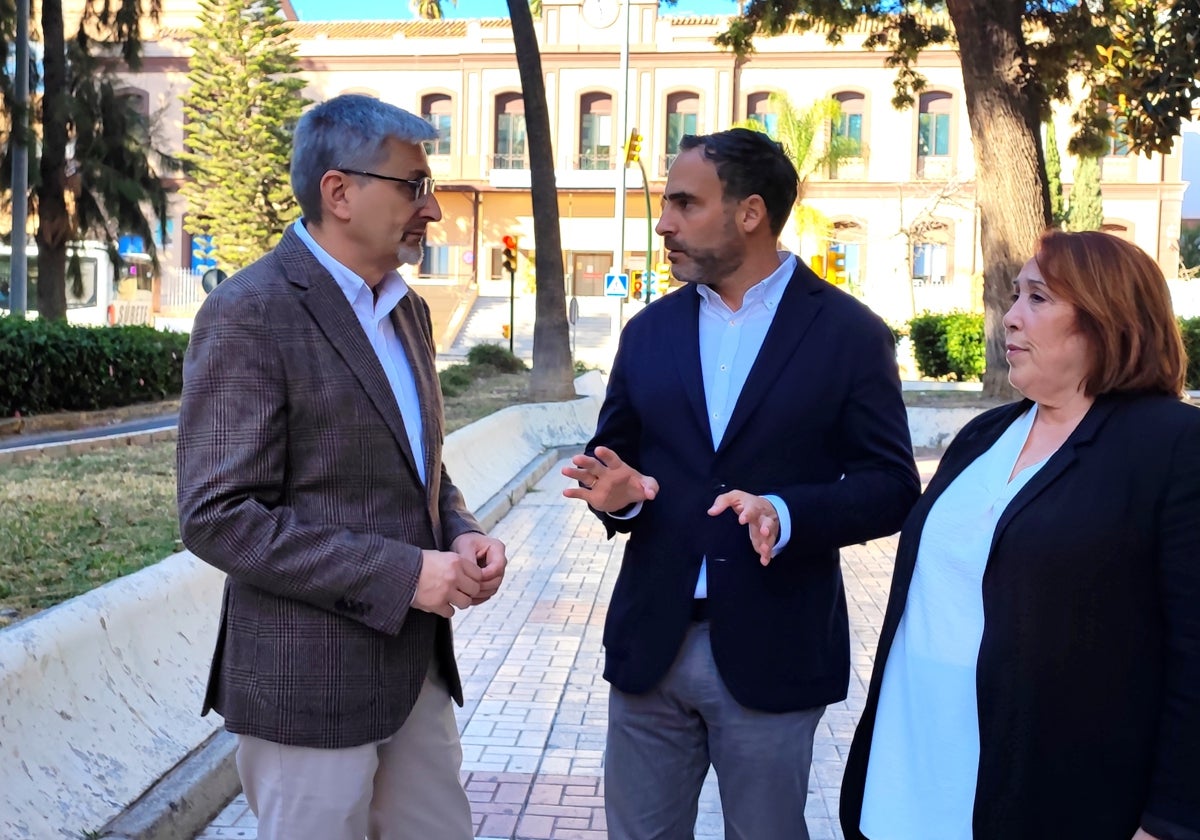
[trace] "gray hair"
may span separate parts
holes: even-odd
[[[321,200],[320,182],[326,172],[333,169],[350,169],[369,170],[386,160],[386,142],[390,137],[405,143],[417,144],[437,138],[437,130],[422,118],[398,107],[366,95],[343,94],[315,106],[303,114],[296,127],[290,173],[292,188],[306,221],[321,222]]]

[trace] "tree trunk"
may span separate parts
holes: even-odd
[[[67,244],[70,238],[71,224],[65,200],[67,127],[66,122],[66,63],[63,16],[61,0],[42,0],[43,64],[42,129],[39,182],[37,186],[38,222],[35,238],[38,248],[37,306],[40,318],[62,320],[66,318],[66,266]]]
[[[1047,177],[1042,153],[1038,101],[1027,80],[1031,75],[1021,23],[1024,4],[1015,0],[948,0],[947,5],[958,39],[967,109],[974,145],[984,271],[984,296],[986,347],[985,395],[1009,396],[1014,393],[1007,380],[1003,315],[1011,301],[1011,284],[1024,262],[1033,256],[1038,236],[1051,223]]]
[[[528,0],[507,0],[524,100],[527,144],[531,176],[531,195],[536,253],[535,273],[536,307],[530,394],[533,399],[543,401],[572,399],[575,395],[566,308],[564,275],[552,138],[540,54]]]

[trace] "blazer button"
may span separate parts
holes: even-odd
[[[714,493],[721,494],[728,491],[729,489],[728,485],[724,483],[714,483],[713,487]]]

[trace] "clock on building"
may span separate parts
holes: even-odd
[[[602,28],[610,26],[615,23],[619,15],[621,0],[583,0],[582,7],[582,14],[586,23],[595,28]]]

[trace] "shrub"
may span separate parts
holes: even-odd
[[[1178,319],[1182,335],[1187,361],[1186,388],[1190,390],[1200,390],[1200,317]]]
[[[187,334],[158,331],[146,326],[82,327],[56,322],[0,317],[0,416],[43,413],[67,410],[80,411],[103,409],[177,396],[182,390],[182,363],[188,340]]]
[[[439,372],[439,378],[444,398],[458,396],[466,391],[475,379],[478,368],[462,364],[454,364]]]
[[[523,361],[502,345],[495,343],[481,343],[470,348],[467,353],[468,364],[472,366],[489,367],[499,372],[506,373],[516,373],[526,370],[527,366]]]
[[[922,375],[933,378],[952,377],[958,381],[977,380],[983,373],[985,362],[984,320],[982,315],[962,312],[939,314],[926,312],[909,321],[909,332],[915,359]]]

